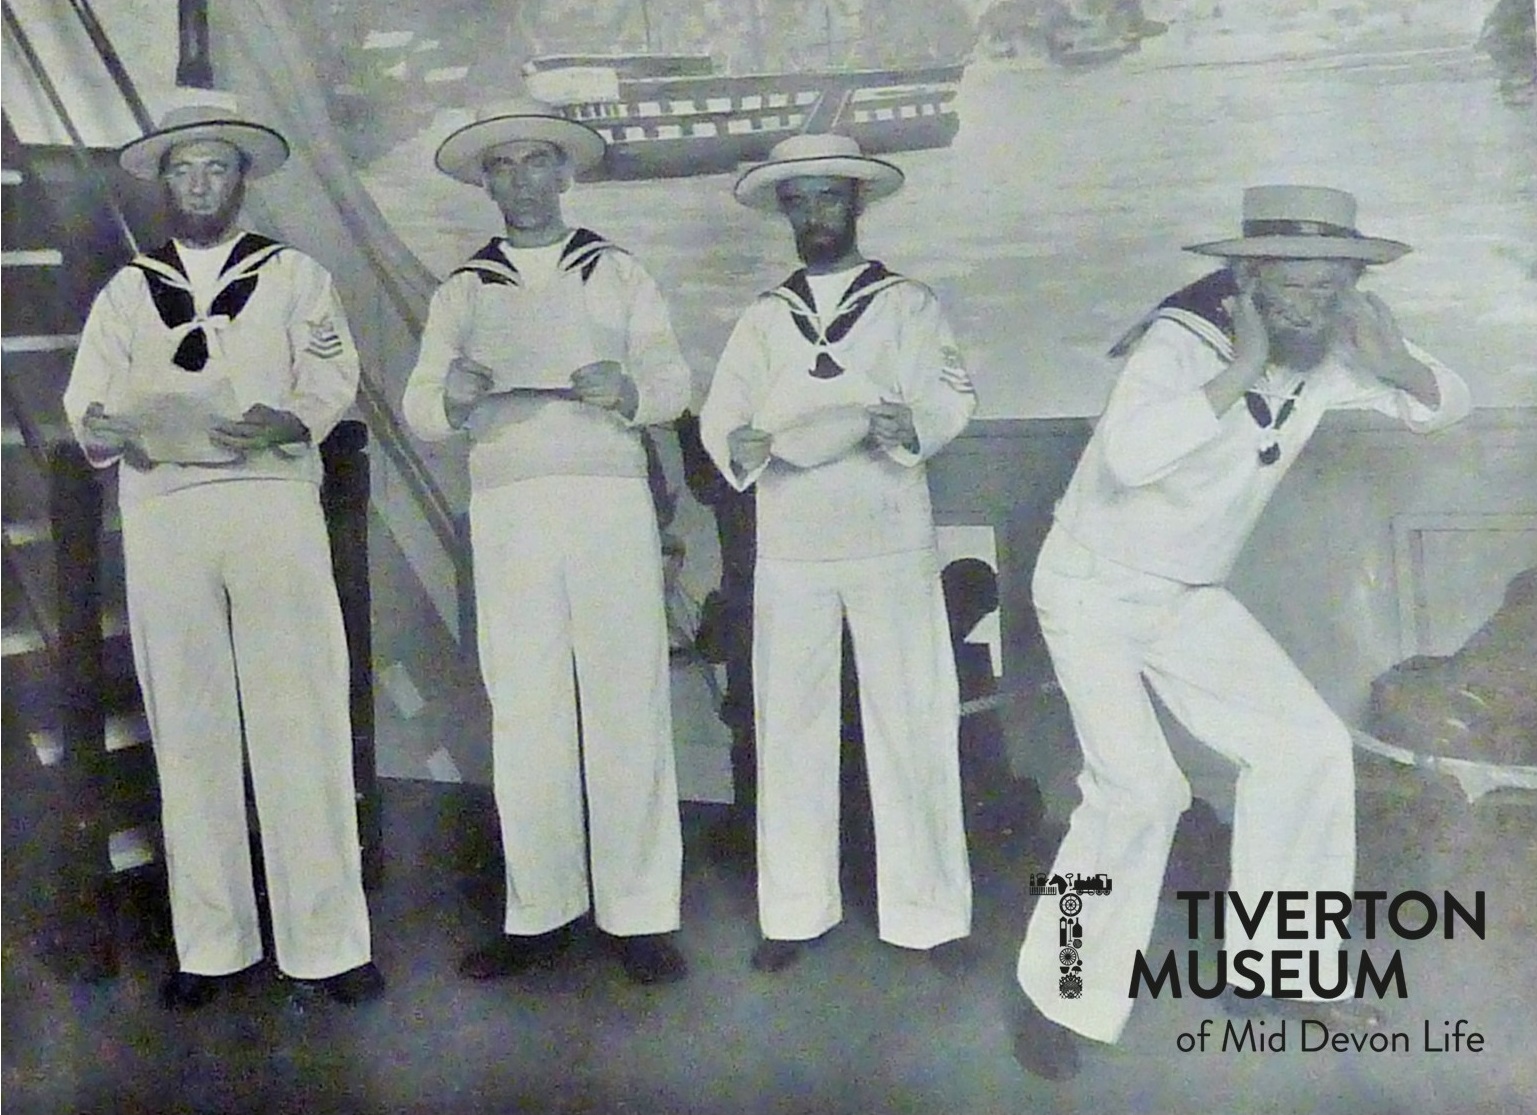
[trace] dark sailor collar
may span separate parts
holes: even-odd
[[[625,253],[623,248],[590,229],[578,228],[569,235],[561,249],[559,267],[563,272],[579,273],[584,284],[590,279],[600,258],[609,252]],[[461,273],[474,274],[484,284],[522,286],[522,277],[503,249],[511,246],[504,236],[491,239],[465,263],[454,269],[450,276]]]
[[[235,241],[220,271],[206,316],[198,317],[187,271],[173,240],[136,257],[128,264],[144,274],[152,301],[165,327],[182,335],[172,361],[188,372],[199,372],[206,366],[208,358],[207,330],[237,319],[257,287],[259,269],[287,247],[282,243],[255,233],[245,232]]]
[[[1210,273],[1167,296],[1121,337],[1109,351],[1108,356],[1118,359],[1128,354],[1156,320],[1166,320],[1176,323],[1195,335],[1225,361],[1231,361],[1233,354],[1234,335],[1231,317],[1224,305],[1225,300],[1237,296],[1238,290],[1232,271],[1227,267]]]
[[[844,370],[827,351],[829,345],[842,341],[881,292],[909,280],[887,268],[882,262],[873,260],[868,262],[845,290],[837,304],[824,313],[818,308],[805,268],[797,270],[779,286],[766,293],[765,297],[778,298],[788,306],[792,320],[803,337],[819,351],[809,374],[818,379],[834,378]]]

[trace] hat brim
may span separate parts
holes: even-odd
[[[174,146],[198,141],[217,140],[231,144],[244,153],[248,161],[245,175],[247,179],[259,178],[278,170],[287,160],[291,150],[282,135],[267,126],[237,120],[213,120],[177,126],[149,134],[124,146],[119,153],[118,162],[130,175],[143,180],[159,179],[164,154]]]
[[[1367,237],[1305,235],[1301,236],[1262,236],[1238,238],[1187,246],[1184,250],[1198,254],[1234,258],[1325,259],[1353,260],[1370,264],[1388,263],[1399,258],[1412,250],[1409,245],[1386,239]]]
[[[905,178],[900,168],[882,160],[861,156],[817,156],[769,163],[751,168],[740,176],[734,188],[734,196],[742,204],[765,211],[777,211],[779,204],[776,188],[780,182],[797,177],[838,177],[855,179],[863,184],[865,201],[874,201],[895,194],[904,184]]]
[[[476,186],[482,185],[481,155],[489,148],[520,140],[548,142],[566,152],[571,161],[573,173],[581,173],[597,166],[603,159],[607,144],[596,131],[577,121],[542,115],[510,114],[468,124],[451,133],[440,145],[434,158],[438,169],[459,181]]]

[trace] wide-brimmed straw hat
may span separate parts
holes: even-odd
[[[247,119],[240,112],[232,95],[215,90],[187,90],[188,99],[166,111],[153,131],[123,147],[118,156],[119,164],[135,178],[153,180],[159,177],[165,153],[174,146],[197,141],[216,140],[227,142],[243,152],[247,160],[246,179],[258,178],[276,171],[288,159],[289,147],[283,136],[274,129]]]
[[[606,146],[603,137],[587,126],[560,114],[556,108],[531,98],[518,98],[483,107],[477,111],[475,121],[454,131],[439,146],[434,160],[438,169],[462,182],[478,186],[482,184],[481,158],[487,149],[518,140],[535,140],[550,143],[565,152],[575,173],[587,171],[602,161]]]
[[[744,172],[735,184],[734,195],[741,204],[764,210],[778,210],[777,184],[788,179],[807,176],[852,178],[861,182],[863,196],[867,203],[894,194],[905,183],[902,171],[890,163],[864,155],[855,139],[839,134],[820,133],[796,135],[781,141],[771,149],[768,160]]]
[[[1185,250],[1205,255],[1239,258],[1342,259],[1374,264],[1389,263],[1412,250],[1408,245],[1392,240],[1366,236],[1356,229],[1356,199],[1345,191],[1318,186],[1271,185],[1246,188],[1242,198],[1242,237],[1188,246]]]

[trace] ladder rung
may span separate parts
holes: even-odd
[[[79,347],[80,334],[55,334],[53,335],[26,335],[6,336],[0,339],[0,353],[15,353],[61,351],[70,351]]]
[[[63,262],[62,253],[56,249],[23,249],[0,251],[0,266],[60,266]]]
[[[3,523],[4,539],[15,548],[51,539],[51,527],[46,519],[32,519],[30,520],[19,520]]]
[[[145,715],[141,713],[120,714],[109,716],[106,723],[105,740],[106,751],[113,752],[125,750],[150,742],[150,735]]]
[[[29,732],[29,739],[40,764],[45,767],[55,766],[62,759],[64,751],[63,745],[56,733],[44,730]]]
[[[109,837],[109,855],[113,871],[120,873],[155,862],[154,841],[145,829],[137,827],[114,832]]]
[[[36,628],[28,626],[4,630],[0,635],[0,657],[7,658],[33,653],[44,648],[46,644],[44,637]]]

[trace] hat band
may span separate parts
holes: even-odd
[[[1289,219],[1266,219],[1262,220],[1246,220],[1241,224],[1244,238],[1275,236],[1310,236],[1361,239],[1361,234],[1355,229],[1327,222]]]

